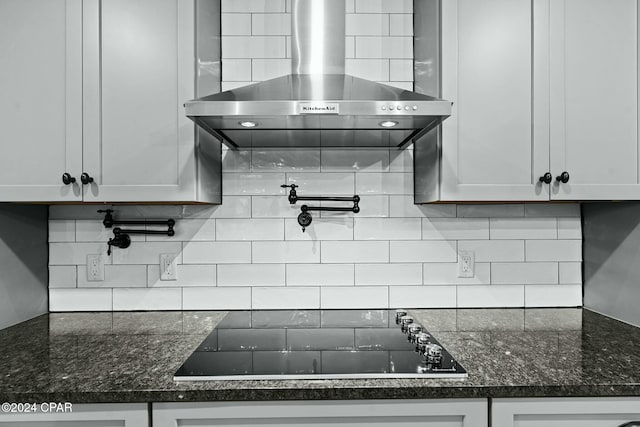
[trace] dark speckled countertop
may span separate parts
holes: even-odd
[[[0,401],[141,402],[174,401],[318,399],[516,397],[551,396],[640,396],[640,329],[582,309],[445,309],[441,310],[411,310],[416,319],[430,330],[469,372],[469,378],[462,380],[398,379],[352,380],[299,380],[174,382],[172,378],[175,371],[221,319],[226,312],[70,313],[60,313],[45,315],[0,331]]]

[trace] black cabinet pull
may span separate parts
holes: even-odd
[[[555,178],[557,182],[567,183],[569,180],[570,176],[568,172],[565,171]]]
[[[62,181],[65,185],[69,185],[76,182],[76,178],[71,176],[70,174],[65,172],[62,176]]]
[[[539,182],[545,183],[546,184],[550,184],[552,181],[553,177],[551,173],[549,172],[548,172],[539,178]]]
[[[632,421],[620,425],[619,427],[640,427],[640,421]]]
[[[94,178],[85,172],[84,171],[81,175],[81,180],[82,184],[86,185],[94,182]]]

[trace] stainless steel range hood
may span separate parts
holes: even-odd
[[[185,103],[186,115],[200,126],[232,148],[332,147],[403,148],[427,133],[451,114],[451,102],[373,82],[344,74],[345,54],[345,0],[292,0],[292,74],[252,85],[211,95]]]

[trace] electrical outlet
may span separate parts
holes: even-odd
[[[87,254],[87,281],[104,281],[104,259],[102,254]]]
[[[474,277],[474,270],[475,256],[473,251],[460,251],[458,255],[458,277],[463,278],[469,278]]]
[[[176,261],[176,254],[160,254],[160,281],[173,281],[177,280]]]

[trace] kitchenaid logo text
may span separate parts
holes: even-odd
[[[335,103],[299,103],[298,106],[298,114],[339,114],[339,104]]]

